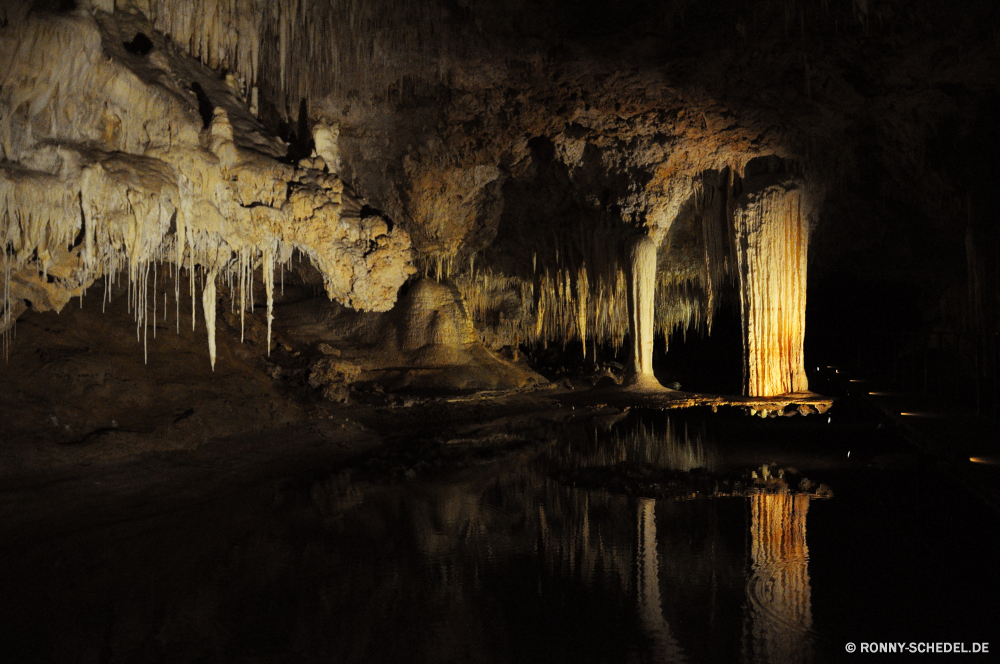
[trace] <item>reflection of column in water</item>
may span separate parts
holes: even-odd
[[[747,589],[749,605],[744,636],[744,662],[808,662],[813,660],[811,642],[808,633],[812,625],[810,581],[808,571],[808,550],[806,542],[806,518],[810,497],[800,494],[759,494],[749,497],[751,513],[751,553],[752,567]]]
[[[683,652],[663,616],[660,593],[655,516],[655,499],[638,499],[638,540],[636,565],[637,575],[638,613],[643,629],[653,642],[655,659],[661,662],[685,662]]]
[[[633,430],[623,436],[616,432],[611,452],[600,449],[595,462],[609,464],[627,461],[652,464],[656,467],[679,471],[688,471],[698,467],[714,470],[714,455],[704,447],[702,431],[690,433],[686,423],[681,427],[675,424],[672,419],[667,419],[665,431],[661,432],[640,422]]]

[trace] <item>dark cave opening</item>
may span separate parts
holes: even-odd
[[[654,366],[661,383],[668,385],[676,381],[684,391],[734,395],[740,394],[742,389],[743,343],[742,324],[737,306],[732,303],[724,303],[718,310],[713,320],[711,333],[707,332],[707,327],[688,329],[685,334],[676,330],[670,337],[668,348],[664,351],[663,338],[658,338],[654,347]]]
[[[195,93],[198,103],[198,112],[202,120],[203,125],[203,129],[207,129],[211,124],[214,114],[214,106],[208,96],[204,89],[199,82],[195,81],[191,83],[191,90]]]
[[[124,48],[130,53],[142,56],[148,55],[154,49],[154,44],[148,36],[141,32],[137,32],[132,40],[123,43]]]

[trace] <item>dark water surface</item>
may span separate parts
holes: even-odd
[[[569,427],[561,440],[515,449],[499,460],[466,468],[422,473],[408,481],[385,482],[361,468],[250,487],[198,505],[92,527],[86,524],[0,550],[1,656],[5,661],[126,662],[762,662],[871,661],[871,655],[845,653],[846,642],[987,642],[1000,653],[996,556],[997,516],[970,496],[940,462],[917,454],[891,432],[826,422],[826,417],[769,420],[693,411],[684,413],[632,413],[620,421]],[[765,472],[785,479],[764,483]]]

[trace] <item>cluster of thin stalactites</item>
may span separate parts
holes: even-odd
[[[89,290],[96,283],[101,283],[102,312],[123,284],[128,308],[136,325],[136,339],[143,345],[144,359],[148,360],[148,337],[156,337],[158,323],[167,323],[172,316],[178,335],[185,314],[189,314],[192,332],[197,328],[199,293],[202,301],[202,313],[209,337],[211,362],[215,362],[215,316],[217,287],[221,286],[228,292],[232,313],[240,312],[242,343],[245,331],[245,313],[255,311],[255,275],[259,272],[263,281],[267,311],[267,350],[269,354],[275,289],[284,290],[284,274],[297,254],[301,262],[302,255],[283,243],[262,249],[254,246],[233,250],[222,242],[190,244],[178,252],[174,238],[168,238],[146,256],[131,257],[124,247],[103,246],[98,252],[94,264],[80,283],[82,274],[66,279],[54,278],[55,284],[75,294],[81,308]],[[16,303],[12,295],[11,281],[19,274],[37,272],[43,282],[49,281],[45,264],[38,260],[38,249],[34,248],[29,255],[20,255],[14,251],[9,241],[0,246],[2,268],[0,319],[5,357],[9,357],[10,342],[16,331]],[[172,281],[173,288],[161,288],[161,282]]]
[[[708,328],[727,282],[737,286],[744,337],[745,389],[748,394],[776,394],[806,389],[801,352],[804,334],[805,260],[808,238],[801,193],[772,186],[729,212],[730,237],[719,237],[718,211],[707,205],[701,217],[701,237],[672,270],[670,260],[657,262],[652,295],[654,333],[667,341],[674,332]],[[145,344],[151,322],[154,338],[161,308],[157,296],[161,274],[174,280],[174,316],[179,331],[181,299],[190,299],[194,327],[199,285],[213,368],[215,359],[216,284],[228,288],[235,311],[254,310],[253,273],[260,267],[267,295],[268,351],[270,344],[275,270],[290,261],[293,248],[277,241],[263,248],[252,244],[236,250],[211,233],[188,232],[182,245],[172,235],[161,236],[159,245],[131,237],[129,242],[116,242],[110,233],[87,232],[77,220],[67,225],[18,218],[14,224],[8,214],[7,235],[2,245],[3,277],[3,325],[6,349],[13,326],[11,280],[19,273],[35,270],[47,281],[48,260],[57,252],[57,243],[83,254],[76,274],[56,277],[75,283],[81,302],[87,288],[94,280],[104,278],[104,298],[110,298],[113,285],[126,276],[129,308],[134,313],[137,337]],[[576,263],[564,253],[547,256],[532,255],[531,274],[506,274],[489,265],[478,267],[473,257],[457,272],[453,260],[424,258],[424,272],[452,279],[461,293],[468,312],[486,342],[493,346],[581,342],[586,357],[588,344],[619,346],[634,326],[629,309],[629,265],[616,250],[616,258],[598,257],[593,247],[595,270],[583,259]],[[181,271],[187,272],[189,292],[181,298]],[[26,238],[25,229],[45,229],[38,237]],[[169,309],[169,294],[163,293],[164,320]],[[83,229],[83,246],[72,246]]]
[[[447,9],[442,5],[411,0],[338,0],[330,3],[317,0],[283,0],[261,4],[255,0],[148,0],[143,10],[156,28],[172,36],[177,43],[185,46],[190,54],[214,69],[224,69],[237,75],[249,102],[255,88],[262,88],[278,110],[291,116],[300,99],[314,99],[361,90],[386,91],[424,82],[433,85],[445,80],[458,57],[456,41],[446,38],[449,23],[443,19]],[[114,6],[128,8],[129,1],[115,0]],[[309,67],[294,67],[294,63],[309,62]],[[480,43],[474,40],[460,47],[465,48]],[[94,4],[111,4],[106,0]]]
[[[493,345],[536,345],[582,343],[585,358],[599,346],[619,348],[630,331],[630,314],[628,308],[629,277],[628,240],[636,231],[601,227],[554,235],[546,232],[533,239],[534,251],[519,245],[514,253],[529,253],[530,265],[522,254],[516,265],[504,265],[505,259],[478,258],[474,253],[461,261],[453,254],[437,254],[422,257],[417,266],[428,277],[453,280],[464,298],[469,313],[485,341]],[[695,216],[688,221],[687,244],[673,246],[669,234],[658,244],[653,291],[654,333],[668,348],[671,335],[692,332],[711,333],[712,323],[725,293],[735,291],[736,284],[732,211],[726,212],[726,200],[712,184],[699,183],[694,192]]]
[[[573,340],[583,345],[585,358],[589,353],[588,345],[620,347],[630,329],[627,301],[628,286],[625,268],[616,271],[614,280],[592,281],[585,265],[576,270],[542,271],[532,280],[502,274],[487,268],[458,275],[454,280],[462,294],[470,315],[483,335],[500,345],[567,344]],[[702,329],[708,318],[705,295],[698,282],[673,280],[668,272],[656,276],[654,332],[667,343],[671,335],[677,332],[684,334],[690,329]]]

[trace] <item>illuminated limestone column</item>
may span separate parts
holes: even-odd
[[[808,242],[808,225],[804,214],[805,194],[799,182],[768,177],[744,180],[745,191],[734,204],[733,219],[738,267],[744,351],[744,394],[751,396],[770,396],[808,390],[803,354],[806,296],[806,266]]]
[[[653,374],[652,359],[654,324],[654,300],[656,281],[657,244],[651,237],[645,235],[635,238],[627,248],[628,266],[628,296],[629,328],[633,349],[633,362],[626,385],[641,388],[665,389],[658,383]]]

